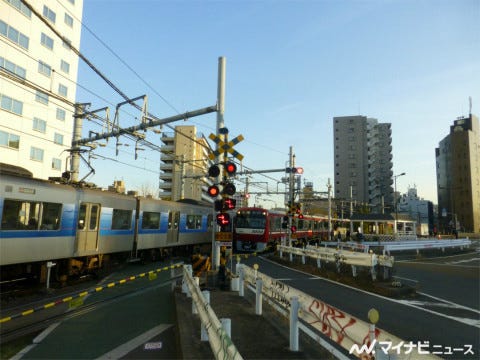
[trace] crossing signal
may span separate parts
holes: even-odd
[[[218,225],[221,226],[226,226],[230,225],[231,219],[230,220],[230,215],[227,213],[218,213],[216,216],[216,220]]]
[[[288,227],[288,222],[289,218],[288,216],[284,216],[282,220],[282,227],[283,229],[287,229]]]
[[[214,203],[214,207],[215,211],[222,211],[223,209],[223,199],[219,199],[221,200],[216,200]]]
[[[234,195],[236,191],[236,187],[231,183],[226,183],[223,189],[223,193],[230,196]]]
[[[234,176],[237,170],[236,164],[232,162],[229,162],[225,163],[225,170],[228,176]]]
[[[225,198],[223,204],[223,209],[226,210],[231,210],[235,209],[236,205],[236,199],[229,198]]]
[[[215,164],[211,166],[210,167],[208,171],[208,175],[211,177],[218,177],[220,174],[220,169],[218,165]]]
[[[292,225],[290,229],[292,234],[295,233],[296,233],[297,229],[298,228],[294,225]]]
[[[304,218],[303,214],[299,213],[301,214],[298,214],[298,219],[304,219]]]
[[[218,196],[220,192],[220,191],[217,185],[212,185],[208,187],[207,192],[209,196],[214,197]]]

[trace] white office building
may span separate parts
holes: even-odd
[[[57,177],[70,166],[69,159],[73,128],[73,118],[79,58],[69,47],[68,43],[79,50],[80,44],[83,0],[41,0],[28,0],[34,11],[32,11],[19,0],[0,0],[0,162],[22,167],[32,172],[34,177],[42,178]],[[54,28],[64,39],[60,38],[48,25]]]

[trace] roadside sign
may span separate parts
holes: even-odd
[[[233,237],[231,232],[216,232],[215,236],[215,240],[218,241],[224,241],[231,242],[233,238]]]

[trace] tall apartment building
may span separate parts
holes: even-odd
[[[335,166],[334,191],[335,198],[340,199],[352,200],[370,205],[373,212],[379,213],[386,208],[388,212],[393,212],[392,148],[391,143],[391,123],[380,123],[375,119],[362,116],[333,117],[334,139],[334,162]]]
[[[439,147],[435,149],[436,162],[439,221],[440,231],[450,231],[454,229],[470,232],[480,232],[480,131],[478,118],[470,113],[469,117],[459,117],[450,127],[450,133],[439,143]]]
[[[0,0],[0,162],[27,168],[37,178],[59,177],[66,168],[68,153],[72,140],[74,108],[78,67],[78,57],[48,26],[19,0]],[[74,47],[79,48],[80,43],[83,0],[68,0],[64,1],[50,0],[35,1],[29,0],[29,4],[51,25],[67,39]]]
[[[161,139],[163,144],[161,147],[160,184],[159,186],[160,190],[159,197],[162,199],[176,201],[182,199],[191,199],[199,201],[205,200],[212,202],[211,198],[206,194],[206,176],[210,162],[208,157],[209,147],[207,140],[203,135],[197,133],[195,126],[175,126],[175,133],[163,133]]]

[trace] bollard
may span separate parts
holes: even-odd
[[[293,296],[291,299],[290,314],[290,351],[299,351],[299,327],[298,318],[299,302],[297,296]]]
[[[46,287],[47,291],[50,287],[50,282],[51,268],[56,265],[56,263],[49,261],[47,263],[47,274]]]
[[[256,305],[255,314],[258,315],[262,315],[262,299],[263,301],[262,290],[263,283],[262,279],[257,279],[256,284]]]
[[[222,326],[223,330],[224,329],[226,334],[231,338],[231,319],[229,318],[222,318],[220,319]]]
[[[290,251],[289,256],[290,262],[293,262],[293,253],[291,252]]]
[[[242,258],[238,255],[237,254],[236,259],[237,261],[235,269],[235,274],[238,275],[239,273],[239,269],[241,265],[240,263],[241,259]]]
[[[244,275],[243,266],[241,266],[239,270],[239,295],[240,297],[244,297]]]
[[[302,262],[303,266],[305,263],[305,256],[306,255],[302,254]]]
[[[320,258],[317,258],[317,266],[320,270],[321,266],[321,262]]]
[[[352,276],[355,277],[357,276],[357,270],[355,265],[351,265],[352,271]]]
[[[207,330],[205,325],[202,322],[201,327],[201,341],[209,341],[209,338]],[[210,292],[206,290],[205,290],[201,292],[203,296],[206,304],[206,307],[207,309],[210,303]]]

